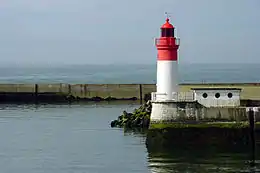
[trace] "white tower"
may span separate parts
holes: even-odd
[[[156,39],[155,42],[158,51],[157,60],[157,89],[156,93],[153,93],[152,98],[153,96],[155,100],[173,100],[177,97],[175,97],[178,92],[178,57],[179,39],[175,38],[174,35],[174,29],[173,25],[169,23],[169,19],[167,17],[166,22],[166,23],[162,25],[161,30],[161,37]]]

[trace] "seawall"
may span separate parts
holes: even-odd
[[[80,100],[92,100],[96,101],[105,100],[144,100],[149,99],[150,93],[156,90],[156,84],[66,84],[60,83],[62,84],[0,84],[0,101],[4,102],[9,101],[22,101],[20,102],[29,101],[57,101]],[[233,84],[225,83],[210,83],[208,84],[180,84],[180,91],[184,92],[197,87],[201,88],[205,87],[230,88],[241,88],[241,98],[242,104],[246,104],[250,101],[251,104],[255,102],[257,104],[260,99],[260,83],[231,83]]]

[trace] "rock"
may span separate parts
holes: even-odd
[[[119,121],[115,120],[111,122],[111,127],[116,127],[118,123],[118,122]]]
[[[148,114],[146,117],[145,115],[143,122],[143,126],[144,128],[148,128],[150,123],[150,116]]]
[[[133,113],[129,113],[125,111],[123,111],[122,115],[119,116],[118,119],[111,122],[111,127],[128,128],[128,129],[135,128],[148,128],[149,126],[150,120],[151,108],[152,106],[150,102],[148,100],[148,102],[142,105],[137,109],[134,109]]]

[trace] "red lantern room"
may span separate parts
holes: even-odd
[[[161,26],[161,37],[174,37],[174,26],[169,22],[169,18],[166,18],[166,22]]]

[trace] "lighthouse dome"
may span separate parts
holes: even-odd
[[[170,25],[169,18],[167,18],[165,23],[160,27],[162,28],[166,28],[164,29],[170,28],[174,28],[174,27],[171,23]]]

